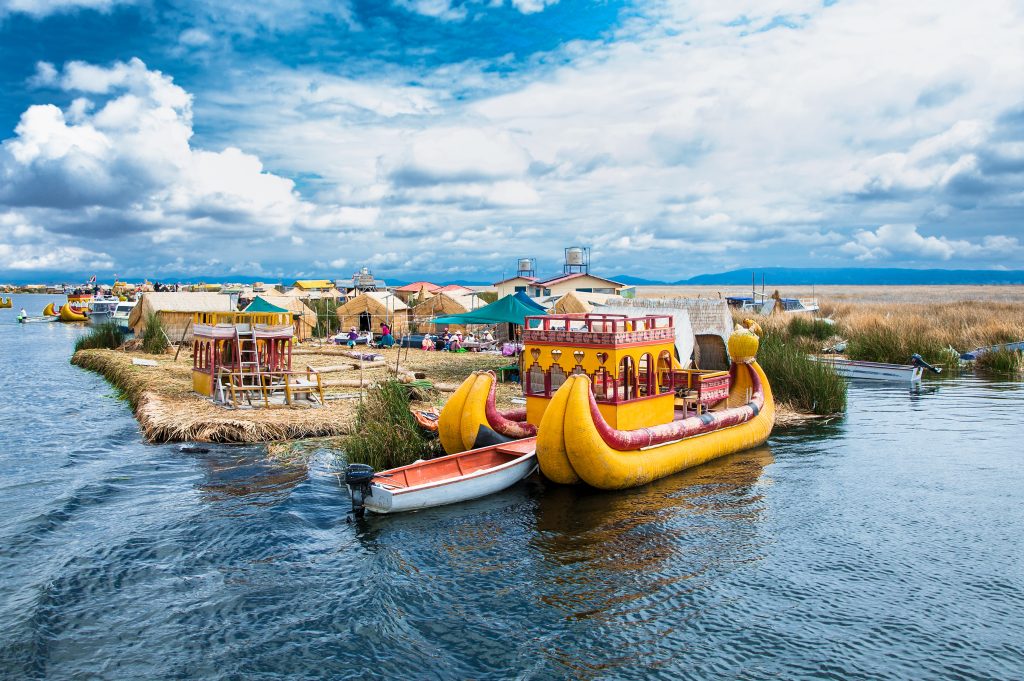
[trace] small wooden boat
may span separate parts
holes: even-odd
[[[365,509],[381,514],[418,510],[476,499],[504,490],[529,476],[537,467],[535,437],[519,440],[445,456],[377,473],[364,464],[350,464],[346,470],[345,481],[351,494],[354,514],[361,517]]]
[[[51,323],[60,321],[58,317],[48,316],[18,316],[18,322],[23,323]]]
[[[915,384],[921,381],[924,370],[927,369],[935,373],[940,373],[942,369],[934,367],[927,363],[918,355],[913,355],[911,364],[905,365],[854,360],[830,356],[824,356],[812,355],[809,359],[830,366],[841,376],[846,378],[872,380],[904,382],[910,384]]]
[[[410,408],[411,413],[419,426],[423,429],[429,432],[438,432],[439,409],[435,407],[430,409],[418,409]]]
[[[1005,351],[1011,351],[1024,352],[1024,341],[1020,341],[975,349],[961,354],[960,359],[966,361],[974,361],[983,355],[990,352]]]

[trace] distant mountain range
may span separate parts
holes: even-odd
[[[763,274],[765,283],[770,286],[849,285],[947,285],[1024,284],[1024,270],[960,270],[881,268],[768,268],[739,269],[716,274],[706,274],[675,282],[675,285],[750,285],[752,273],[756,284],[760,285]]]
[[[883,268],[800,268],[767,267],[738,269],[720,273],[704,274],[677,281],[665,281],[625,275],[611,275],[611,279],[632,286],[671,286],[675,285],[750,286],[752,273],[756,284],[760,286],[763,276],[766,286],[860,285],[980,285],[1024,284],[1024,270],[962,270]],[[20,272],[9,279],[0,271],[0,283],[28,284],[33,283],[79,283],[88,279],[87,275],[67,273],[43,273],[27,274]],[[499,277],[477,280],[435,278],[428,275],[418,276],[390,277],[382,276],[390,286],[399,286],[416,281],[432,281],[440,285],[488,286]],[[251,283],[257,281],[274,281],[272,277],[248,277],[236,275],[198,277],[169,275],[152,279],[168,282],[218,282]],[[283,283],[290,284],[295,278],[284,278]],[[107,283],[110,278],[101,276],[99,281]],[[318,278],[304,275],[303,279]]]
[[[615,280],[631,286],[694,286],[698,285],[719,286],[750,286],[752,274],[756,285],[760,286],[763,277],[764,283],[769,286],[858,285],[991,285],[1024,284],[1024,270],[954,270],[932,269],[876,268],[792,268],[768,267],[731,270],[726,272],[700,275],[677,281],[663,281],[625,275],[610,277]]]

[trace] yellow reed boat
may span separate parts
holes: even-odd
[[[53,303],[49,303],[42,312],[43,316],[59,316],[59,311],[55,308]]]
[[[635,487],[719,457],[763,444],[774,426],[775,408],[769,383],[756,359],[758,338],[743,328],[733,333],[727,345],[733,364],[728,372],[685,367],[676,359],[674,320],[668,315],[581,314],[529,317],[523,335],[524,346],[522,380],[526,403],[525,415],[514,414],[522,428],[519,434],[508,428],[508,417],[494,408],[494,376],[483,372],[472,375],[452,397],[441,416],[439,432],[447,452],[482,446],[481,438],[493,432],[508,438],[527,437],[530,427],[536,427],[538,461],[542,473],[552,481],[565,484],[584,483],[603,490]]]
[[[13,304],[13,299],[9,297],[7,298],[0,298],[0,309],[5,309],[12,308]]]
[[[76,322],[87,321],[88,319],[87,315],[77,311],[72,307],[70,303],[66,303],[60,308],[59,315],[61,322]]]

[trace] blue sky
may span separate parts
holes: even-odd
[[[693,2],[592,2],[581,0],[400,0],[286,3],[83,0],[0,0],[0,281],[72,273],[167,278],[254,276],[272,280],[308,276],[346,277],[362,264],[383,275],[488,281],[510,271],[519,256],[537,257],[542,272],[554,272],[564,245],[591,245],[596,271],[672,280],[744,266],[1024,268],[1024,7],[1008,0],[953,1],[698,0]]]

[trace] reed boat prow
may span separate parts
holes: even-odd
[[[382,514],[417,510],[467,501],[499,492],[521,481],[536,469],[535,439],[527,438],[436,458],[381,472],[374,472],[368,466],[353,464],[347,468],[345,481],[352,496],[354,513],[361,515],[363,509]]]

